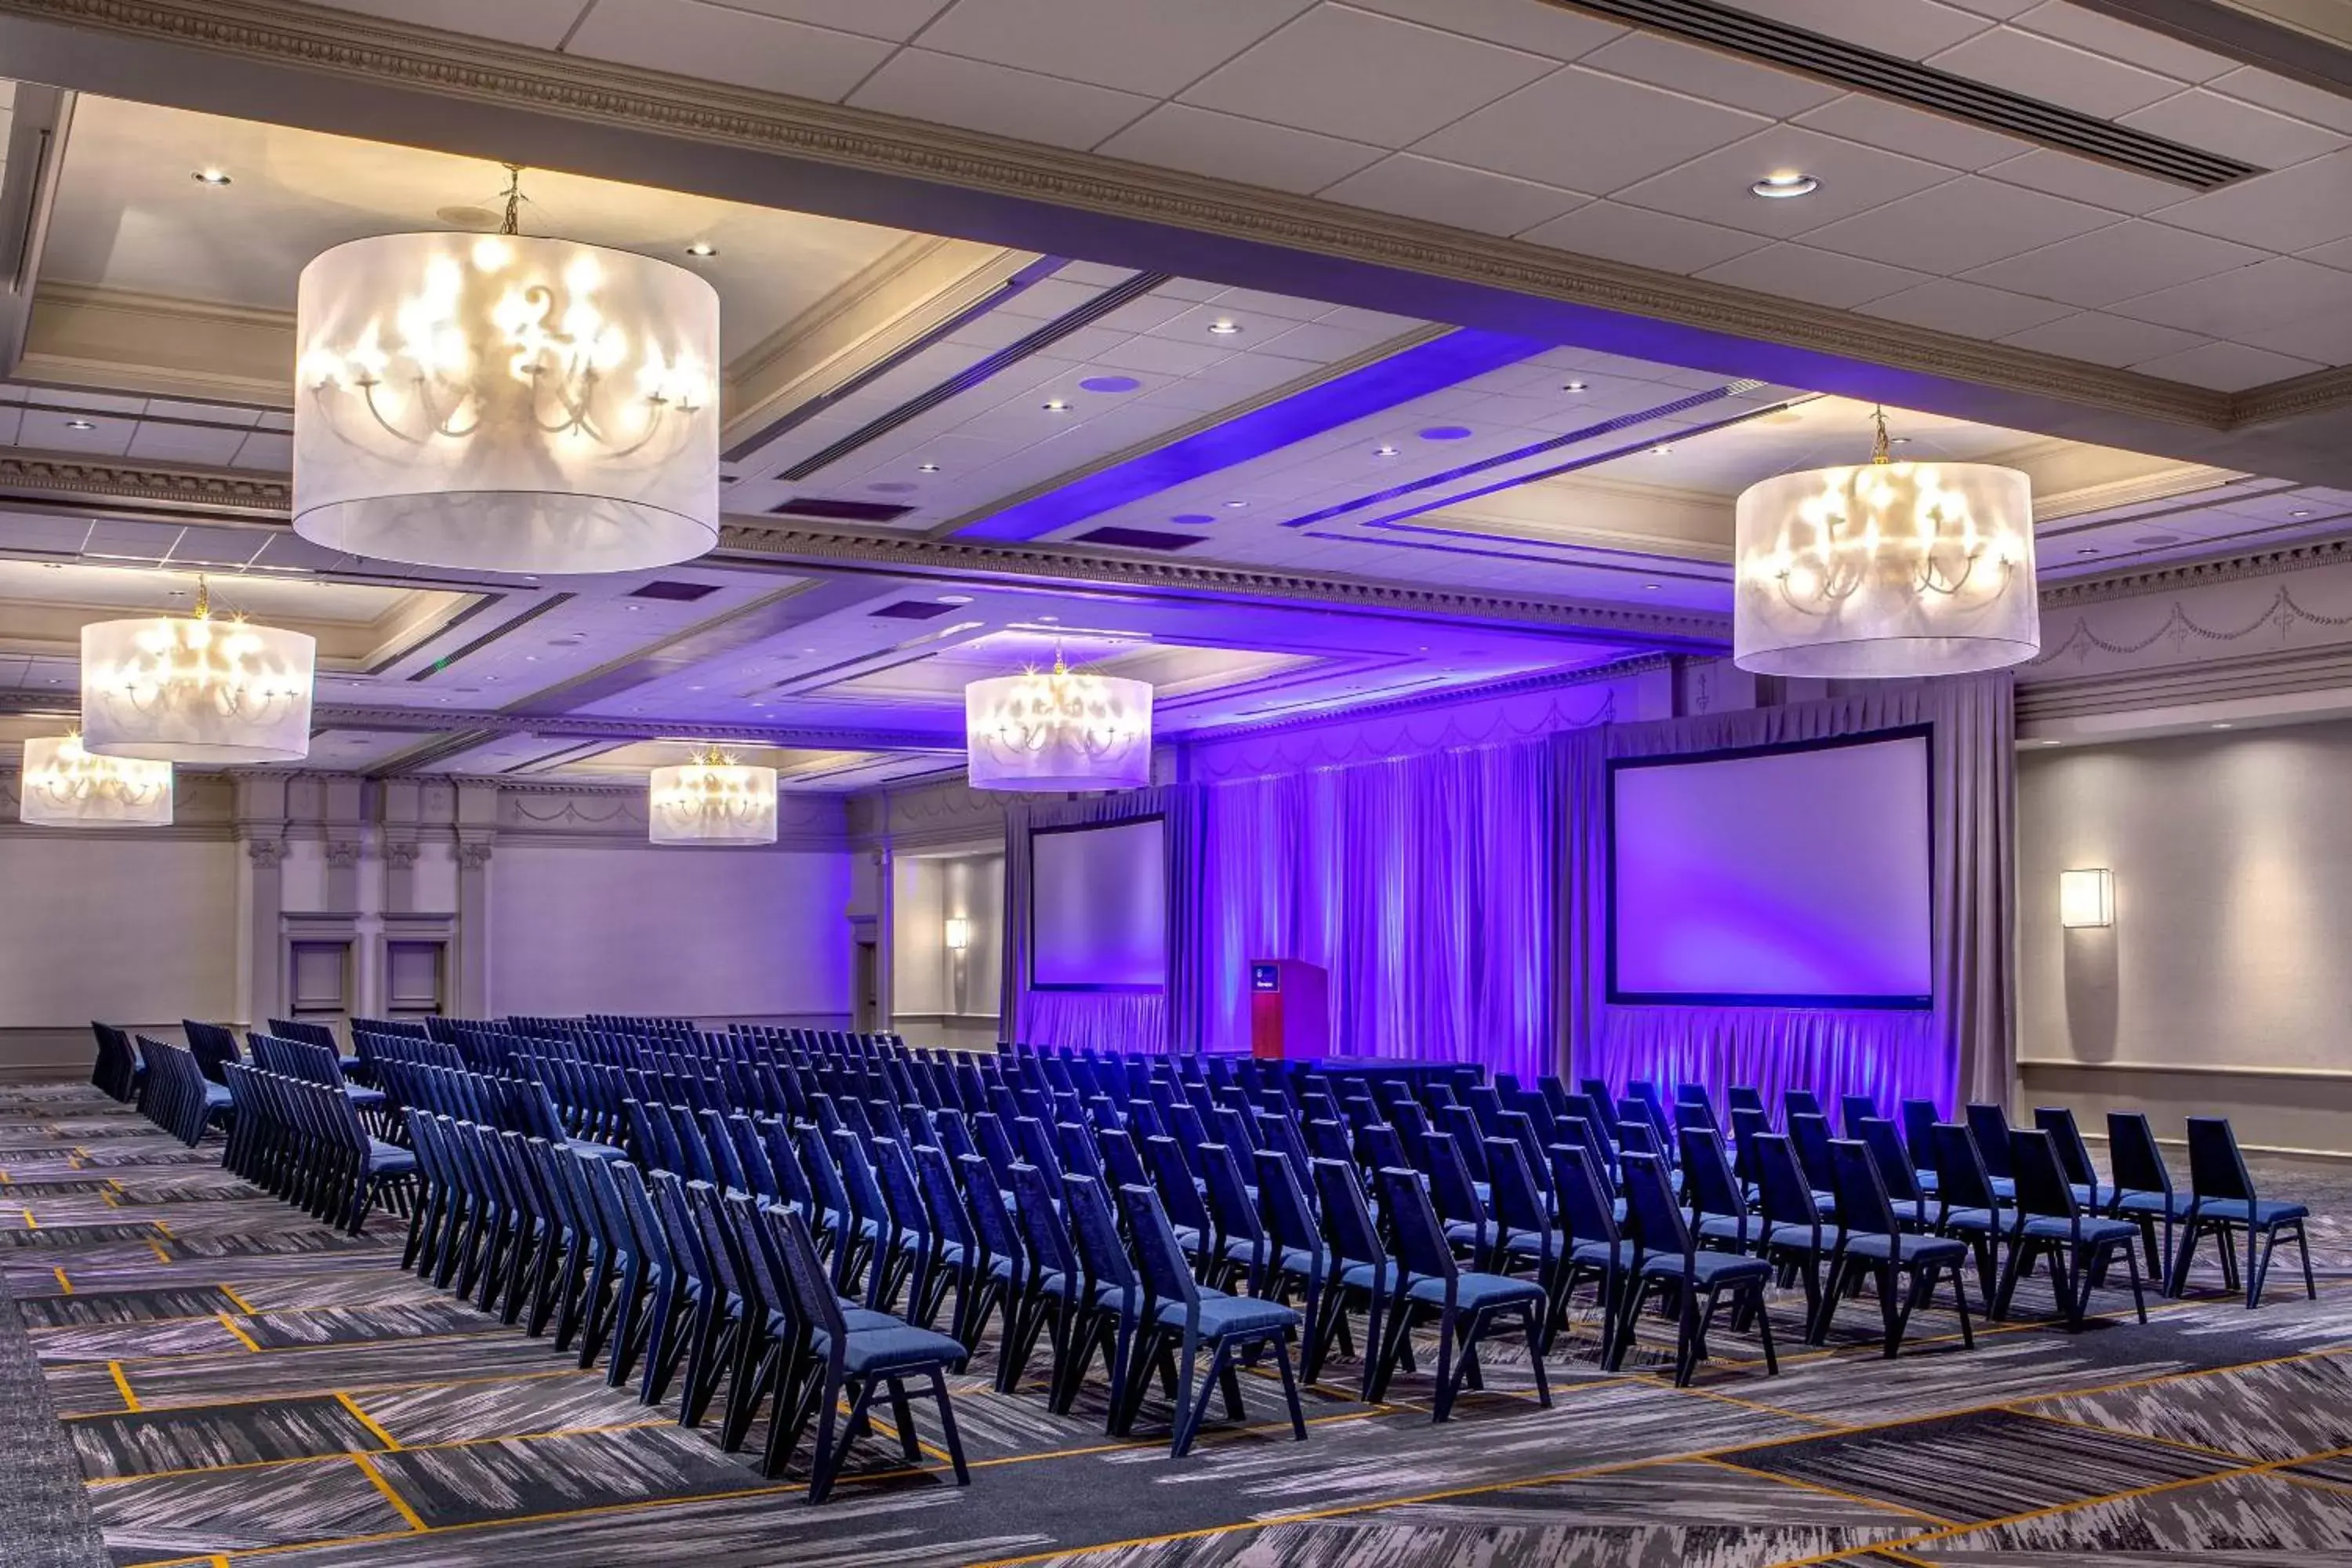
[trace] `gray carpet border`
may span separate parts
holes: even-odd
[[[55,1411],[19,1310],[0,1274],[0,1471],[7,1479],[0,1489],[0,1568],[109,1568],[111,1562],[93,1517],[79,1459]]]

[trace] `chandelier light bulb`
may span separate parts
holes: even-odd
[[[583,574],[643,570],[699,556],[715,543],[719,521],[719,301],[710,283],[686,268],[625,251],[512,232],[520,195],[509,187],[508,233],[412,233],[356,240],[324,251],[305,268],[299,283],[293,508],[296,531],[326,548],[384,560],[477,570]]]
[[[28,825],[73,827],[167,826],[173,821],[173,771],[171,763],[93,755],[85,750],[77,735],[31,738],[25,741],[19,795],[19,819]]]
[[[742,847],[773,844],[778,837],[778,775],[775,768],[736,763],[730,754],[700,746],[688,763],[656,768],[650,774],[648,803],[649,838],[653,844],[716,847]]]
[[[82,746],[91,755],[218,764],[297,761],[308,756],[316,651],[315,639],[306,634],[256,625],[239,616],[225,620],[212,616],[208,585],[201,576],[193,616],[93,622],[82,627],[80,652]]]
[[[2040,645],[2030,480],[2019,470],[1992,465],[1895,460],[1880,410],[1871,462],[1779,476],[1752,486],[1738,500],[1736,531],[1735,663],[1744,670],[1801,677],[1892,679],[1966,673],[2003,668],[2033,658]]]
[[[1068,669],[1058,651],[1052,669],[973,681],[966,687],[968,781],[973,788],[1009,791],[1097,791],[1138,787],[1150,783],[1152,687],[1146,681]]]

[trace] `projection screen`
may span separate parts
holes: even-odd
[[[1924,727],[1789,746],[1611,763],[1609,983],[1612,1002],[1927,1008],[1932,1001],[1932,828],[1929,733]]]
[[[1167,980],[1164,821],[1156,816],[1109,824],[1036,830],[1031,837],[1031,914],[1030,983],[1033,989],[1160,991]]]

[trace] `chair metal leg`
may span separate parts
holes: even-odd
[[[929,1376],[940,1419],[944,1444],[949,1453],[957,1486],[970,1485],[969,1470],[943,1373],[940,1369],[934,1368]]]
[[[1291,1335],[1286,1330],[1276,1343],[1276,1354],[1287,1407],[1297,1441],[1306,1441],[1307,1436],[1297,1379],[1293,1371],[1291,1353]]]

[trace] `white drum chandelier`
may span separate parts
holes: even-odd
[[[1958,674],[2003,668],[2034,657],[2040,643],[2030,481],[2018,470],[1988,464],[1893,461],[1882,409],[1871,463],[1783,475],[1748,488],[1737,503],[1734,660],[1742,669],[1785,676],[1879,679]]]
[[[353,240],[314,258],[299,278],[293,497],[295,531],[332,550],[418,564],[538,574],[611,573],[647,569],[702,555],[715,543],[719,521],[719,302],[711,285],[689,270],[634,253],[517,233],[520,170],[513,165],[502,234],[420,233]]]
[[[966,686],[968,781],[973,788],[1007,791],[1097,791],[1138,787],[1150,783],[1152,687],[1146,681],[1069,670],[1057,651],[1053,670],[981,679]]]
[[[26,824],[54,826],[167,826],[173,821],[173,770],[170,763],[92,755],[84,750],[79,736],[28,738],[24,743],[19,795],[19,819]]]
[[[777,839],[778,775],[774,768],[736,763],[731,756],[711,748],[698,748],[690,763],[653,769],[649,784],[648,812],[650,842],[657,845],[751,846],[772,844]]]
[[[93,755],[205,763],[295,762],[308,756],[316,641],[306,634],[212,616],[208,586],[201,576],[194,616],[96,622],[82,627],[80,653],[82,747]]]

